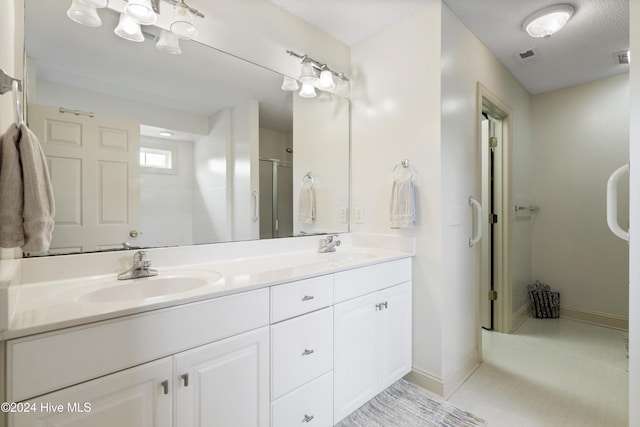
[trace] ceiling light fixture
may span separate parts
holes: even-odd
[[[302,84],[302,88],[299,93],[300,96],[309,98],[316,96],[315,88],[344,97],[349,97],[350,93],[349,86],[349,80],[344,73],[333,70],[326,64],[321,63],[307,55],[302,55],[292,51],[288,50],[286,52],[290,55],[301,59],[301,74],[297,81],[285,75],[281,89],[287,91],[294,91],[298,89],[298,80]]]
[[[550,36],[563,28],[572,16],[575,10],[573,6],[568,4],[559,4],[541,10],[531,15],[524,20],[522,27],[531,37],[548,39]]]

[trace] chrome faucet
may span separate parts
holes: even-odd
[[[118,274],[118,280],[124,280],[155,276],[158,274],[157,270],[150,269],[150,261],[147,259],[145,251],[137,251],[133,256],[133,261],[131,269],[122,273]]]
[[[333,235],[329,235],[325,238],[321,240],[321,246],[318,250],[318,252],[322,253],[333,252],[335,251],[337,246],[340,246],[341,242],[338,238],[337,234]]]

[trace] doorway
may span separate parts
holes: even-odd
[[[259,206],[260,218],[260,238],[265,239],[283,237],[290,237],[293,233],[293,178],[292,171],[293,166],[292,162],[277,159],[267,158],[260,158],[260,202]]]
[[[480,314],[480,323],[482,328],[507,333],[511,331],[511,290],[509,278],[509,242],[508,238],[509,224],[509,169],[508,155],[511,108],[478,83],[479,143],[481,147],[482,205],[486,214],[483,223],[483,237],[481,247]]]

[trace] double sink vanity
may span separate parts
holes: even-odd
[[[69,268],[74,258],[13,261],[17,268],[7,289],[9,309],[8,327],[2,334],[5,386],[3,400],[14,405],[3,421],[8,426],[245,426],[332,426],[411,370],[411,248],[353,245],[348,234],[335,252],[320,253],[316,250],[318,237],[298,238],[292,249],[285,239],[183,248],[148,250],[146,267],[158,270],[156,276],[117,280],[117,273],[129,268],[135,251],[75,256],[76,268]],[[33,267],[48,269],[57,264],[56,272],[33,274]],[[37,281],[45,275],[55,280]],[[75,270],[76,278],[64,270]]]

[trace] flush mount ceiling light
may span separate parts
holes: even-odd
[[[160,0],[127,0],[124,10],[120,15],[118,26],[114,30],[115,34],[124,39],[136,42],[143,42],[146,35],[155,42],[158,49],[169,54],[181,54],[179,39],[193,39],[197,34],[197,30],[193,22],[193,16],[204,18],[204,14],[186,4],[185,0],[162,0],[173,6],[175,10],[173,19],[169,25],[170,31],[160,28],[160,36],[156,30],[145,29],[142,33],[141,25],[153,25],[157,20],[160,10]],[[96,9],[108,7],[108,0],[72,0],[71,6],[67,11],[67,17],[80,24],[91,27],[98,27],[103,24]],[[117,13],[122,9],[109,7]]]
[[[559,4],[541,10],[527,17],[521,27],[531,36],[537,38],[549,38],[550,36],[563,28],[574,13],[574,6],[567,4]]]
[[[298,81],[302,83],[302,87],[299,93],[301,97],[311,98],[316,96],[316,88],[328,92],[344,97],[349,97],[349,80],[344,73],[333,70],[326,64],[321,63],[307,55],[302,55],[292,51],[288,50],[286,52],[290,55],[301,59],[301,74],[297,81],[285,75],[281,89],[287,91],[294,91],[299,88]]]

